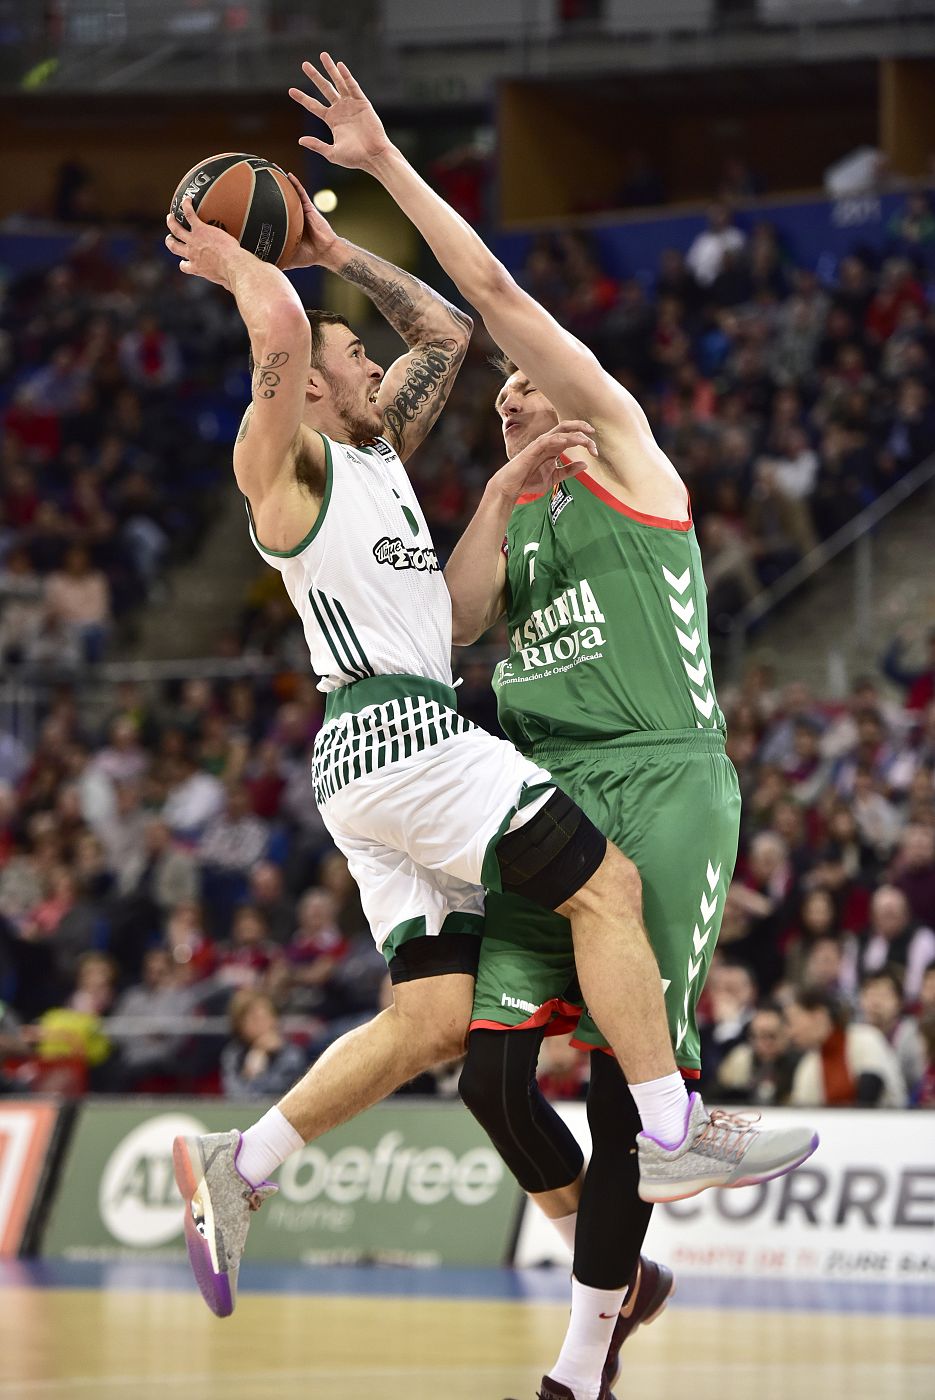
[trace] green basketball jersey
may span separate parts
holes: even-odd
[[[724,718],[715,697],[707,631],[706,593],[699,550],[692,522],[670,522],[642,515],[621,504],[584,471],[541,496],[521,498],[512,514],[507,532],[509,657],[498,666],[494,679],[501,725],[521,749],[550,738],[605,738],[646,731],[724,730]]]

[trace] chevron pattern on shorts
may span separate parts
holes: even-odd
[[[701,639],[695,620],[695,603],[689,592],[691,585],[691,575],[689,566],[678,576],[662,565],[662,573],[669,588],[668,600],[675,620],[674,630],[683,654],[682,661],[689,683],[689,693],[696,712],[702,718],[696,718],[696,726],[700,728],[709,727],[702,721],[711,721],[716,702],[714,694],[709,684],[709,674],[704,656],[698,657]]]
[[[708,859],[706,871],[706,888],[702,889],[699,907],[701,929],[695,921],[691,950],[688,955],[682,1018],[677,1018],[676,1041],[676,1052],[680,1049],[686,1036],[690,1020],[689,1008],[693,984],[699,975],[705,962],[704,951],[712,934],[719,901],[717,888],[721,873],[721,864],[715,870]]]

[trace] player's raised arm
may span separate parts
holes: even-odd
[[[381,383],[377,401],[383,412],[384,432],[402,460],[406,460],[429,432],[447,399],[465,355],[473,327],[472,319],[415,277],[379,257],[335,235],[294,176],[290,178],[303,204],[307,231],[313,231],[315,246],[313,261],[362,289],[410,349],[389,368]]]
[[[455,645],[469,645],[485,632],[506,609],[507,574],[503,546],[509,518],[519,497],[530,492],[542,493],[580,469],[580,462],[562,461],[562,453],[582,447],[595,454],[592,425],[582,421],[563,422],[540,436],[490,478],[478,508],[451,556],[444,572],[452,602],[452,638]]]
[[[600,366],[593,354],[520,287],[474,231],[421,178],[389,140],[374,109],[347,67],[321,54],[325,77],[309,62],[302,69],[319,90],[322,101],[290,88],[291,97],[330,127],[332,143],[304,136],[300,143],[339,165],[366,170],[379,180],[418,229],[467,300],[480,312],[493,339],[551,401],[560,417],[586,416],[596,426],[602,461],[637,496],[648,486],[654,497],[644,504],[659,511],[684,509],[685,495],[674,470],[654,441],[645,415],[636,400]]]
[[[292,471],[292,454],[300,432],[309,373],[311,334],[308,320],[296,291],[282,272],[242,248],[232,236],[198,218],[189,198],[182,205],[189,229],[169,214],[166,245],[181,258],[180,269],[185,273],[205,277],[232,292],[249,334],[253,362],[252,399],[239,431],[234,453],[235,472],[240,487],[255,509],[279,481],[282,473]]]

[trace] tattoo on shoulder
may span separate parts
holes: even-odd
[[[241,424],[236,437],[236,443],[242,443],[247,435],[249,428],[253,410],[253,406],[251,403],[247,408],[243,416]]]
[[[289,359],[288,352],[273,352],[269,353],[264,361],[255,368],[253,379],[253,396],[268,399],[274,397],[277,389],[281,382],[281,371]]]
[[[466,352],[466,347],[454,339],[430,342],[411,361],[405,379],[384,412],[384,432],[398,453],[402,449],[407,425],[418,419],[420,437],[424,437],[432,427],[444,404],[454,378]]]

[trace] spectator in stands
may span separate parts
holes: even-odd
[[[200,768],[190,747],[185,747],[168,763],[168,791],[162,812],[163,820],[177,839],[195,843],[223,809],[225,799],[224,784],[216,777]]]
[[[309,1012],[329,1021],[348,1010],[340,974],[342,966],[350,951],[351,944],[338,925],[339,902],[332,892],[323,888],[312,888],[303,894],[298,905],[298,926],[285,952],[290,974],[291,988],[289,999],[289,1008]]]
[[[781,1008],[777,1004],[768,1002],[756,1009],[747,1029],[747,1037],[729,1051],[719,1065],[715,1084],[709,1092],[716,1101],[739,1102],[766,1106],[787,1104],[790,1095],[797,1055],[791,1048],[788,1031]]]
[[[868,338],[878,344],[884,343],[896,330],[901,309],[908,304],[924,311],[926,304],[924,290],[917,279],[909,262],[900,258],[891,258],[884,263],[878,288],[868,308],[865,325]]]
[[[5,664],[17,664],[28,658],[34,641],[40,633],[44,620],[45,609],[42,582],[33,565],[28,550],[23,547],[12,547],[6,555],[0,575],[0,660]]]
[[[181,982],[185,985],[196,983],[207,977],[214,971],[216,960],[216,950],[205,929],[203,911],[200,905],[193,901],[181,904],[172,910],[166,922],[166,942]]]
[[[135,845],[127,853],[118,872],[119,888],[123,895],[147,899],[160,910],[166,911],[195,900],[198,890],[198,871],[194,856],[175,842],[171,829],[160,817],[145,817],[144,845]]]
[[[235,910],[231,926],[230,940],[216,945],[214,980],[224,988],[258,987],[270,966],[280,955],[277,945],[271,941],[264,917],[256,907],[249,904],[242,904]]]
[[[730,210],[725,203],[715,203],[708,210],[708,226],[693,241],[686,256],[686,265],[702,288],[710,287],[722,270],[726,255],[730,252],[740,253],[747,242],[743,232],[732,224]]]
[[[899,630],[884,654],[881,665],[885,675],[906,692],[905,704],[907,710],[914,712],[925,711],[935,700],[935,628],[929,629],[926,639],[927,655],[927,664],[920,666],[907,666],[905,656],[908,648],[919,643],[920,638],[919,629],[910,623]]]
[[[175,338],[163,331],[155,315],[143,314],[133,328],[126,332],[119,342],[119,361],[129,382],[142,389],[151,391],[169,388],[179,380],[182,370],[181,354]]]
[[[715,1079],[722,1061],[736,1046],[746,1041],[748,1029],[756,1008],[757,989],[750,971],[743,964],[724,961],[719,956],[711,967],[704,991],[704,1004],[706,1011],[701,1031],[701,1050],[702,1074],[706,1083]]]
[[[851,955],[856,952],[845,943],[835,938],[822,937],[815,940],[807,950],[798,984],[803,989],[821,991],[832,997],[843,1006],[852,1007],[856,999],[856,956]]]
[[[863,981],[860,994],[860,1007],[863,1020],[868,1024],[876,1027],[884,1036],[896,1055],[904,1081],[911,1098],[915,1093],[923,1076],[926,1060],[925,1048],[917,1023],[912,1017],[904,1015],[902,969],[885,967],[881,971],[867,975]]]
[[[907,193],[904,207],[892,215],[887,226],[888,233],[907,255],[928,253],[935,249],[935,216],[932,212],[928,193],[918,190]]]
[[[106,1067],[114,1051],[101,1022],[113,1005],[116,990],[117,966],[107,954],[88,951],[78,961],[74,970],[74,986],[63,1005],[51,1008],[39,1018],[38,1056],[42,1059],[76,1059],[86,1062],[92,1089],[105,1089],[111,1086]]]
[[[270,861],[261,861],[252,868],[249,877],[249,900],[252,907],[256,908],[264,920],[269,936],[276,944],[283,945],[289,942],[295,927],[295,903],[285,892],[282,869]]]
[[[782,961],[778,942],[780,932],[789,922],[789,904],[794,895],[793,874],[785,842],[775,832],[767,830],[757,834],[751,843],[743,872],[731,885],[730,897],[743,909],[749,921],[749,931],[742,943],[731,948],[732,955],[750,968],[760,989],[766,994],[771,993],[781,977]]]
[[[231,999],[230,1020],[233,1037],[224,1048],[221,1058],[222,1091],[229,1097],[280,1097],[306,1069],[306,1057],[298,1046],[286,1040],[273,1004],[267,995],[244,988]]]
[[[879,1107],[905,1107],[907,1097],[897,1057],[880,1031],[874,1026],[849,1022],[846,1014],[831,996],[819,991],[799,991],[786,1009],[785,1015],[792,1044],[801,1054],[794,1076],[789,1102],[794,1106]]]
[[[920,1108],[935,1109],[935,1013],[930,1011],[919,1021],[919,1029],[925,1052],[925,1065],[918,1089],[916,1102]]]
[[[85,661],[96,662],[102,657],[110,623],[110,604],[109,587],[105,574],[93,567],[87,550],[82,545],[72,545],[66,553],[62,569],[51,574],[46,582],[45,601],[50,621],[73,633],[80,645]]]
[[[215,867],[221,871],[244,876],[263,856],[269,840],[268,825],[251,810],[250,794],[242,783],[231,783],[228,787],[224,808],[207,823],[199,845],[200,858],[206,865]]]
[[[935,927],[935,830],[928,826],[911,824],[903,830],[889,873],[890,881],[906,896],[913,919],[931,929]]]
[[[179,1065],[178,1057],[185,1040],[185,1034],[177,1028],[164,1030],[158,1028],[160,1022],[167,1024],[191,1016],[194,1004],[191,988],[185,985],[170,951],[164,945],[148,949],[143,958],[141,980],[122,993],[113,1008],[113,1015],[129,1023],[119,1040],[121,1066],[123,1073],[121,1087],[124,1091],[136,1091],[141,1080],[155,1076],[176,1075]]]
[[[902,990],[904,1000],[912,1005],[918,997],[925,969],[935,960],[935,933],[931,928],[919,926],[913,918],[909,903],[903,891],[891,885],[882,885],[874,892],[871,902],[870,923],[863,937],[859,965],[862,976],[881,971],[890,964],[906,970]]]

